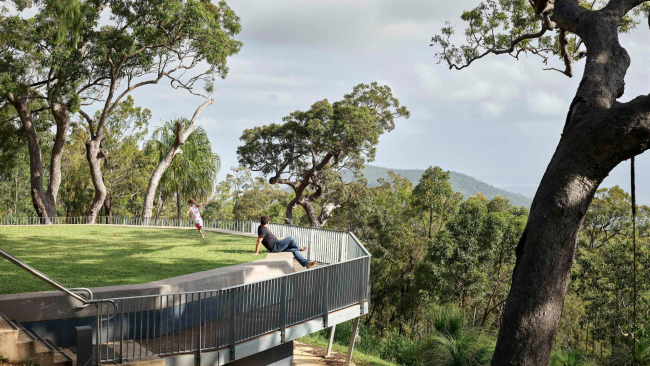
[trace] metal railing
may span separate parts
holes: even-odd
[[[93,294],[91,290],[87,288],[67,288],[62,284],[46,275],[19,259],[15,257],[1,248],[0,249],[0,256],[39,279],[79,301],[86,305],[93,303]],[[87,292],[87,297],[83,297],[75,292]]]
[[[156,355],[163,356],[213,350],[229,346],[231,358],[235,358],[235,344],[275,331],[280,331],[282,340],[287,327],[319,317],[323,317],[323,326],[327,327],[328,313],[347,307],[357,305],[363,306],[368,299],[368,280],[370,257],[363,257],[329,266],[320,267],[262,281],[222,289],[171,294],[118,298],[98,301],[96,354],[100,355],[97,363],[117,362]]]
[[[323,327],[327,327],[329,312],[357,305],[363,316],[365,303],[370,301],[370,254],[354,235],[346,232],[270,223],[269,228],[278,237],[293,236],[300,244],[308,247],[307,258],[330,264],[253,283],[219,289],[171,294],[92,300],[97,308],[95,326],[95,365],[154,356],[194,353],[200,357],[201,352],[230,347],[231,360],[235,360],[235,344],[272,332],[281,331],[282,342],[287,327],[322,316]],[[118,217],[98,217],[94,224],[139,226],[192,227],[193,220],[124,218]],[[256,234],[258,223],[252,221],[204,220],[204,227]],[[40,225],[43,221],[37,218],[0,219],[0,225]],[[84,224],[87,218],[57,218],[53,222],[65,224]]]

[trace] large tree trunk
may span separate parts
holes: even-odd
[[[285,223],[288,225],[293,225],[294,223],[293,213],[294,209],[298,206],[298,200],[299,199],[295,198],[291,200],[287,206],[285,213]]]
[[[103,177],[101,169],[101,163],[103,159],[107,157],[107,152],[100,147],[103,137],[99,135],[86,143],[86,151],[92,180],[94,189],[94,195],[93,200],[87,211],[87,224],[94,224],[97,216],[104,203],[107,193],[105,185],[103,181]]]
[[[328,219],[332,217],[331,212],[335,209],[341,206],[331,203],[327,203],[322,206],[320,215],[318,215],[312,205],[311,201],[305,198],[298,200],[298,204],[300,204],[304,209],[309,222],[311,227],[316,228],[320,228],[324,227]]]
[[[643,152],[650,146],[650,96],[642,96],[626,103],[615,102],[623,93],[625,72],[631,63],[627,52],[619,45],[617,32],[620,20],[630,8],[622,1],[609,2],[612,6],[597,12],[590,12],[571,1],[556,1],[552,19],[560,26],[579,35],[587,44],[587,59],[583,77],[567,117],[563,133],[556,151],[547,168],[534,199],[526,227],[517,247],[517,259],[492,365],[547,365],[568,284],[579,231],[589,206],[599,185],[619,163]]]
[[[58,193],[62,178],[61,173],[61,163],[65,141],[70,120],[70,116],[66,106],[63,104],[55,103],[52,104],[50,109],[55,120],[56,126],[56,133],[53,147],[51,155],[50,170],[50,178],[46,195],[49,202],[53,210],[50,216],[52,218],[56,216],[56,208]]]
[[[162,176],[171,163],[174,157],[179,151],[182,144],[184,144],[189,135],[197,128],[196,121],[203,109],[213,103],[212,98],[203,103],[196,111],[193,116],[189,126],[186,127],[183,121],[179,120],[177,123],[176,137],[174,142],[163,159],[159,163],[152,175],[149,182],[145,196],[142,213],[142,218],[145,220],[150,219],[152,214],[154,199],[158,185]]]
[[[8,93],[7,98],[16,110],[26,134],[30,159],[30,193],[37,216],[43,219],[43,223],[51,224],[56,216],[56,202],[61,179],[61,160],[69,119],[69,115],[65,106],[60,104],[53,104],[50,108],[56,123],[56,130],[55,139],[51,155],[50,170],[50,177],[47,192],[44,188],[42,152],[38,134],[33,123],[33,117],[27,97],[15,97],[12,93]]]
[[[112,201],[111,196],[107,196],[104,201],[104,210],[106,218],[106,224],[111,224],[112,222]]]

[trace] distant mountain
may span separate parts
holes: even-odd
[[[490,199],[497,195],[509,199],[510,203],[516,206],[525,206],[529,208],[532,203],[532,199],[523,195],[507,191],[493,186],[467,175],[458,172],[450,171],[450,183],[453,190],[461,192],[467,198],[480,192]],[[416,169],[392,169],[370,165],[366,165],[363,171],[365,177],[368,181],[368,186],[378,186],[378,178],[388,178],[388,171],[392,171],[409,179],[413,184],[417,184],[424,170]],[[349,181],[353,179],[351,172],[344,172],[343,179]]]

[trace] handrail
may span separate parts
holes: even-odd
[[[0,248],[0,256],[36,277],[70,296],[86,305],[96,302],[93,298],[91,290],[86,288],[81,288],[69,289],[26,263]],[[73,292],[73,290],[82,291],[88,291],[90,299],[87,299]]]

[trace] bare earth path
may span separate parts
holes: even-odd
[[[320,366],[324,365],[335,366],[345,365],[346,359],[346,355],[334,352],[332,352],[331,356],[326,359],[324,356],[326,352],[325,348],[313,346],[296,341],[294,341],[294,366]],[[355,365],[353,362],[351,365]]]

